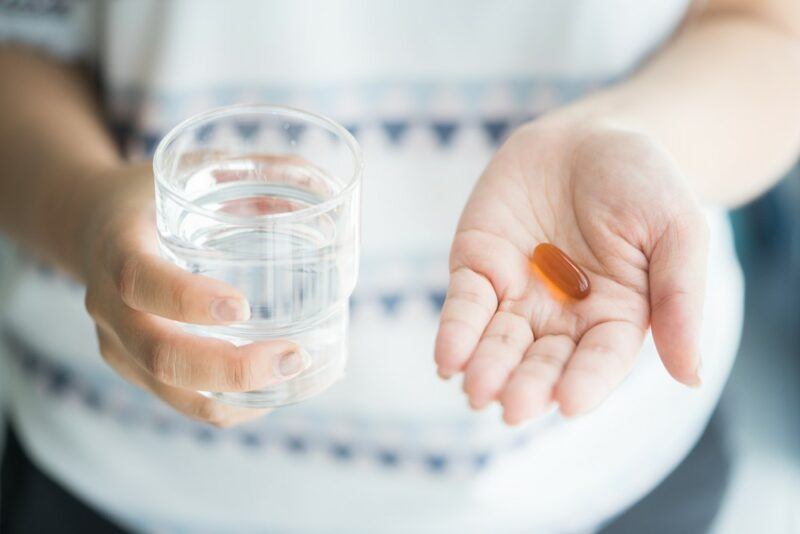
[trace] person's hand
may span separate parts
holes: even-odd
[[[707,259],[707,224],[694,197],[671,158],[657,143],[643,135],[601,124],[585,124],[552,118],[520,128],[499,150],[477,184],[463,212],[451,249],[450,280],[434,352],[439,374],[445,378],[464,372],[463,387],[473,408],[480,409],[497,400],[503,405],[505,422],[514,424],[542,415],[554,402],[567,417],[596,408],[623,380],[633,367],[649,325],[663,363],[675,379],[689,386],[699,386],[699,338]],[[591,294],[583,300],[558,299],[532,271],[530,259],[539,243],[554,243],[586,272],[590,280]]]
[[[309,365],[299,348],[287,341],[260,342],[238,347],[225,341],[188,335],[175,321],[198,324],[225,324],[245,320],[250,316],[249,306],[244,296],[234,288],[220,281],[187,272],[158,256],[153,199],[153,177],[148,165],[124,169],[102,179],[109,185],[100,205],[89,217],[86,227],[85,251],[86,307],[95,322],[101,355],[120,375],[157,396],[179,411],[193,418],[219,426],[229,426],[260,416],[265,410],[252,410],[228,406],[200,395],[197,391],[250,391],[294,377]]]

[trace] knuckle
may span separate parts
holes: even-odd
[[[241,357],[227,358],[224,368],[225,381],[227,387],[235,391],[246,391],[254,389],[255,374],[250,359]]]
[[[691,293],[686,290],[679,289],[668,293],[664,293],[654,298],[651,303],[651,315],[657,315],[664,309],[668,309],[668,306],[675,305],[679,305],[684,301],[691,298]]]
[[[608,383],[613,384],[621,380],[627,373],[632,363],[631,359],[621,352],[603,344],[592,344],[587,348],[598,356],[598,360],[605,363],[599,368],[601,376],[605,377]]]
[[[175,318],[178,320],[185,320],[190,319],[189,308],[187,302],[189,290],[189,285],[184,282],[177,282],[172,286],[171,295],[171,304],[175,314]]]
[[[146,360],[146,368],[151,375],[159,382],[170,385],[179,385],[179,381],[176,352],[174,346],[170,343],[164,340],[160,340],[153,343],[148,352]]]
[[[210,399],[204,398],[200,398],[191,406],[189,415],[194,418],[219,428],[226,428],[232,425],[233,422],[228,413],[220,404]]]
[[[483,292],[473,291],[461,288],[462,289],[453,290],[447,297],[448,301],[453,302],[459,302],[477,306],[481,308],[493,307],[493,303]]]
[[[121,298],[126,304],[131,305],[135,302],[135,295],[139,284],[139,280],[141,272],[141,259],[136,255],[129,255],[122,263],[116,274],[115,280],[117,289]]]
[[[496,332],[492,333],[487,333],[484,337],[485,340],[490,340],[495,341],[500,344],[510,346],[515,346],[519,344],[519,340],[512,335],[508,333],[502,332]]]
[[[539,352],[534,354],[531,359],[536,362],[537,362],[542,366],[560,371],[564,367],[565,359],[551,352]]]
[[[588,351],[601,357],[613,356],[618,353],[613,348],[606,344],[602,343],[590,343],[584,348]]]
[[[475,336],[480,337],[484,329],[476,325],[474,321],[466,320],[462,318],[453,316],[451,314],[447,314],[447,316],[443,316],[440,322],[440,329],[449,325],[455,328],[467,330]]]

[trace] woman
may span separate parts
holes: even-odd
[[[793,1],[713,0],[693,8],[686,1],[454,2],[168,2],[120,0],[113,3],[14,4],[3,11],[2,35],[47,50],[51,57],[8,46],[0,58],[2,192],[0,223],[10,237],[75,280],[27,259],[7,306],[5,384],[12,428],[37,468],[92,509],[125,528],[162,531],[399,532],[531,532],[591,531],[641,497],[677,465],[703,431],[733,362],[741,319],[741,282],[724,216],[718,207],[701,211],[698,200],[714,205],[744,202],[773,184],[796,156],[800,135],[799,9]],[[215,403],[194,390],[249,390],[276,378],[278,353],[234,349],[182,334],[170,320],[204,323],[234,320],[247,311],[240,295],[160,261],[154,246],[150,155],[157,140],[179,119],[217,105],[256,100],[312,109],[336,118],[355,132],[367,156],[362,273],[354,303],[351,356],[347,378],[321,397],[267,416]],[[593,297],[575,304],[559,305],[529,275],[528,256],[543,241],[560,247],[589,273]],[[93,64],[102,89],[96,94],[70,60]],[[455,380],[440,384],[434,373],[444,378],[463,375],[463,389],[475,413],[468,412]],[[7,513],[22,525],[34,504]],[[546,414],[555,406],[570,420]]]

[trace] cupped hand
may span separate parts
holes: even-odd
[[[286,341],[259,342],[237,347],[225,341],[189,335],[175,321],[208,325],[232,323],[249,319],[249,303],[240,292],[223,282],[185,271],[161,258],[158,253],[153,198],[153,178],[149,166],[137,166],[124,169],[104,178],[109,191],[86,225],[85,253],[86,307],[95,322],[101,355],[120,375],[157,396],[185,415],[218,426],[230,426],[262,415],[265,410],[252,410],[225,405],[201,395],[196,391],[250,391],[297,376],[308,364],[298,347]]]
[[[513,424],[537,417],[556,403],[564,415],[573,416],[594,409],[622,382],[634,365],[649,326],[665,369],[677,380],[689,386],[699,386],[699,339],[707,256],[707,224],[697,202],[674,161],[656,142],[644,135],[609,125],[552,118],[520,128],[499,150],[477,184],[463,212],[451,249],[450,280],[436,343],[435,358],[441,377],[464,373],[463,387],[473,408],[480,409],[497,400],[502,406],[506,423]],[[555,293],[532,269],[530,257],[539,243],[555,244],[586,272],[591,284],[590,296],[579,301]]]

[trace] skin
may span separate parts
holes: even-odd
[[[444,307],[435,351],[441,376],[464,372],[464,389],[473,408],[480,409],[497,399],[504,407],[504,418],[510,425],[541,415],[554,400],[565,415],[574,415],[594,409],[624,378],[634,364],[650,321],[658,349],[671,375],[687,385],[699,385],[697,347],[703,291],[707,244],[706,222],[690,188],[679,176],[676,164],[666,151],[642,134],[601,126],[539,124],[520,129],[495,156],[466,206],[454,240],[451,257],[451,281]],[[533,275],[529,257],[536,246],[543,242],[556,244],[586,271],[593,290],[585,300],[559,299],[538,276]]]
[[[556,404],[564,416],[577,416],[596,408],[631,372],[649,326],[664,367],[678,381],[692,387],[701,386],[699,342],[708,250],[708,229],[697,198],[728,204],[746,201],[770,186],[796,158],[800,133],[790,121],[800,118],[796,94],[800,86],[800,8],[795,3],[776,2],[712,2],[707,14],[629,81],[546,116],[514,133],[485,170],[464,210],[453,241],[450,264],[451,277],[434,352],[439,373],[444,379],[463,372],[463,389],[475,410],[499,401],[505,422],[513,425],[537,417]],[[588,273],[593,290],[590,297],[579,302],[554,298],[540,278],[532,274],[529,259],[538,243],[555,243]]]
[[[558,110],[519,129],[505,143],[481,177],[463,213],[451,252],[451,279],[434,354],[441,376],[464,374],[464,392],[476,409],[499,401],[510,425],[534,418],[555,401],[565,415],[577,415],[597,407],[629,373],[648,327],[652,328],[659,354],[671,376],[688,385],[699,385],[698,341],[708,236],[697,198],[731,204],[748,200],[774,183],[795,157],[800,146],[800,52],[800,6],[792,0],[712,0],[699,20],[666,46],[637,75],[615,87]],[[0,123],[0,229],[87,285],[86,307],[96,323],[101,355],[118,373],[190,417],[220,426],[234,425],[264,413],[222,405],[197,394],[195,390],[247,391],[296,375],[306,363],[296,347],[286,342],[259,343],[237,348],[220,341],[186,335],[173,320],[217,325],[248,315],[243,295],[226,284],[182,271],[159,258],[155,244],[151,169],[122,162],[109,136],[83,72],[20,48],[0,48],[0,105],[4,119]],[[557,301],[531,273],[527,259],[541,241],[557,244],[589,274],[593,288],[590,298],[579,302]]]
[[[216,280],[187,272],[159,258],[154,225],[155,215],[149,166],[124,167],[115,185],[85,229],[88,258],[85,267],[87,285],[86,308],[95,321],[100,351],[107,363],[126,379],[158,396],[174,408],[194,418],[220,426],[229,426],[262,415],[266,411],[241,409],[222,404],[199,395],[195,391],[247,391],[271,385],[299,374],[308,364],[296,346],[287,341],[260,342],[238,347],[224,341],[192,336],[180,329],[173,321],[197,324],[223,324],[249,318],[247,300],[235,288]]]

